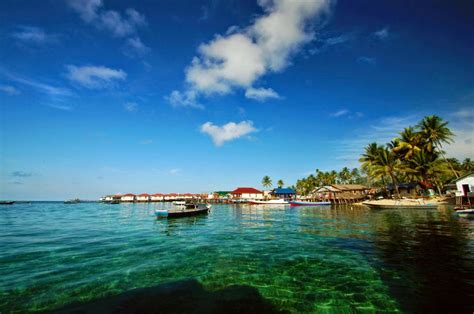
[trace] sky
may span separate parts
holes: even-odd
[[[474,120],[474,2],[470,1],[272,0],[151,1],[95,0],[5,0],[0,2],[0,199],[33,200],[61,200],[74,197],[93,199],[112,193],[203,192],[234,189],[239,186],[261,187],[262,176],[269,175],[275,182],[281,178],[288,186],[318,169],[328,170],[359,166],[358,159],[365,146],[372,141],[386,143],[405,127],[414,125],[426,115],[437,114],[447,121],[456,135],[454,144],[445,147],[448,157],[473,158]]]

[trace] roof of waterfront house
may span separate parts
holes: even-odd
[[[165,194],[159,193],[155,193],[155,194],[150,195],[152,196],[162,196]]]
[[[231,194],[244,194],[242,193],[251,194],[263,194],[263,192],[254,188],[248,187],[240,187],[231,192]]]
[[[271,192],[274,194],[296,194],[296,191],[290,188],[276,188]]]
[[[150,195],[146,193],[142,193],[142,194],[137,195],[139,196],[150,196]]]
[[[358,184],[332,184],[331,186],[341,191],[349,191],[362,190],[366,190],[370,189],[366,186]]]
[[[122,197],[127,196],[137,196],[134,194],[129,193],[122,195]]]
[[[474,171],[469,173],[468,173],[454,180],[453,181],[453,182],[457,182],[461,180],[471,176],[474,175]]]

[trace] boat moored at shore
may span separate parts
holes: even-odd
[[[290,201],[289,203],[291,207],[306,206],[330,206],[331,204],[331,202],[323,202],[325,201],[317,202],[299,201]]]
[[[261,200],[252,200],[248,201],[248,204],[251,205],[287,205],[291,204],[287,201],[283,199],[274,199],[272,200],[263,201]]]
[[[438,203],[433,201],[426,201],[423,199],[407,199],[395,200],[383,199],[381,200],[375,200],[362,202],[362,204],[372,209],[435,209],[438,207]]]

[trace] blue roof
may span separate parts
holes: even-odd
[[[296,194],[295,190],[288,188],[277,188],[273,190],[273,194]]]

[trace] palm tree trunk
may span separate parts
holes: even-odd
[[[438,149],[441,155],[450,168],[454,174],[456,178],[459,178],[459,176],[455,170],[454,169],[452,165],[447,159],[442,151],[442,150],[439,146]]]
[[[401,199],[401,196],[399,190],[398,185],[394,176],[392,172],[390,172],[390,176],[393,184],[397,193],[398,198]]]

